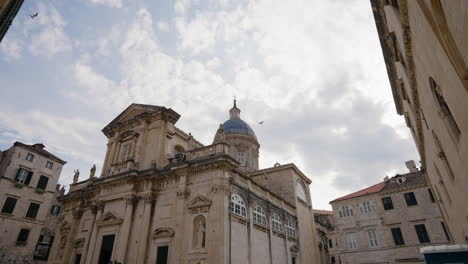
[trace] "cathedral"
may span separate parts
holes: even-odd
[[[277,165],[259,170],[259,143],[253,130],[240,116],[240,109],[235,105],[229,110],[230,118],[216,129],[212,145],[205,146],[175,126],[180,115],[172,109],[154,105],[132,104],[107,125],[102,131],[108,139],[106,154],[101,175],[95,178],[93,169],[88,179],[78,182],[78,174],[70,186],[69,192],[60,199],[64,209],[59,217],[56,232],[56,239],[51,250],[49,263],[94,264],[122,263],[187,264],[287,264],[318,263],[316,232],[309,186],[312,181],[293,164]]]

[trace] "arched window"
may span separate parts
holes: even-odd
[[[283,232],[284,232],[282,221],[279,215],[277,214],[273,214],[271,217],[272,227],[274,231]]]
[[[296,189],[297,197],[302,200],[302,201],[307,202],[306,193],[305,188],[304,190],[304,185],[299,181],[297,181],[296,185]]]
[[[243,200],[239,195],[235,194],[234,193],[231,197],[230,206],[230,211],[235,214],[238,215],[245,217],[247,216],[246,213],[246,209],[245,204]]]
[[[254,223],[260,224],[262,225],[266,225],[266,216],[264,211],[262,207],[258,205],[255,205],[253,209],[253,219]]]
[[[287,235],[290,237],[296,237],[296,229],[294,223],[292,221],[288,221],[286,227]]]

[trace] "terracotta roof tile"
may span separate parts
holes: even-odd
[[[380,192],[385,186],[386,182],[381,182],[377,184],[376,184],[364,189],[358,191],[347,195],[336,199],[330,202],[330,203],[342,200],[344,200],[357,197],[375,193]]]

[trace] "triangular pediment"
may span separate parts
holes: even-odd
[[[194,208],[206,206],[210,206],[212,202],[211,201],[211,200],[203,196],[199,195],[194,198],[188,203],[188,208]]]
[[[110,225],[119,224],[123,222],[123,219],[116,217],[113,213],[109,212],[106,212],[96,221],[97,225],[101,226],[106,225]]]
[[[134,103],[129,106],[113,120],[103,129],[103,131],[116,125],[120,123],[124,123],[135,118],[137,116],[145,113],[150,114],[156,113],[162,111],[167,108],[155,105],[137,104]]]

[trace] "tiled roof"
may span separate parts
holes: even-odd
[[[32,145],[25,144],[17,141],[14,144],[14,146],[19,146],[29,150],[33,152],[35,152],[50,159],[60,163],[63,164],[64,164],[67,162],[63,160],[52,154],[44,149],[45,146],[41,143],[37,143]]]
[[[412,172],[400,175],[399,174],[387,180],[374,185],[369,187],[347,195],[336,199],[330,202],[330,203],[334,202],[362,196],[380,192],[392,192],[415,188],[422,186],[426,186],[427,182],[424,174],[420,171],[415,171],[417,172]],[[405,181],[399,184],[397,180],[400,177],[404,177]]]
[[[389,180],[382,191],[385,192],[392,192],[415,188],[422,186],[426,186],[427,184],[426,178],[424,174],[420,171],[415,171],[417,172],[411,172],[406,174],[398,175],[395,176],[389,179]],[[404,177],[405,181],[402,183],[398,183],[397,180],[400,177]]]
[[[385,186],[385,182],[381,182],[379,183],[364,189],[358,191],[347,195],[336,199],[330,202],[330,203],[334,202],[348,199],[366,195],[376,193],[381,191]]]

